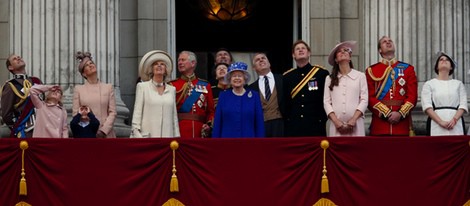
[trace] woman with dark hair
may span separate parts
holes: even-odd
[[[368,99],[367,81],[366,80],[365,74],[354,69],[351,61],[352,51],[356,44],[356,41],[346,41],[336,45],[330,53],[328,61],[333,67],[331,74],[326,77],[324,91],[324,109],[330,121],[328,136],[365,136],[364,117],[365,110],[367,109]]]
[[[113,87],[111,84],[103,83],[99,80],[98,75],[97,68],[89,52],[77,52],[76,57],[79,62],[78,69],[85,81],[84,85],[76,85],[74,89],[73,99],[72,114],[76,114],[79,112],[79,108],[83,106],[88,106],[93,112],[100,123],[100,126],[96,135],[97,138],[106,138],[104,137],[112,138],[116,137],[114,130],[114,124],[117,113],[116,110],[116,101]]]
[[[218,101],[219,94],[229,88],[229,84],[226,82],[224,78],[227,73],[227,72],[229,65],[225,63],[217,63],[214,67],[215,77],[217,81],[217,84],[212,86],[211,88],[213,93],[214,104],[217,105]]]
[[[437,77],[427,81],[423,86],[421,94],[421,99],[423,111],[429,116],[428,118],[426,130],[427,130],[427,135],[433,136],[456,135],[466,135],[464,122],[462,117],[465,112],[468,112],[467,99],[467,95],[465,87],[460,80],[451,79],[451,76],[457,66],[454,60],[450,56],[443,52],[437,52],[434,70],[437,75]]]

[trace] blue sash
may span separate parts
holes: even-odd
[[[385,85],[381,93],[378,98],[378,100],[382,100],[388,92],[390,88],[393,84],[393,82],[391,76],[392,75],[389,75],[386,80]],[[405,63],[399,62],[396,67],[393,68],[395,74],[393,80],[396,80],[398,76],[399,72],[399,69],[402,69],[403,71],[403,72],[408,68],[409,64]]]
[[[14,135],[19,138],[26,138],[25,128],[26,124],[26,123],[29,119],[29,118],[32,114],[34,110],[34,108],[31,108],[28,113],[21,121],[14,130]],[[30,97],[28,96],[26,100],[25,105],[28,103],[29,103]],[[24,112],[26,112],[25,110]]]
[[[185,101],[181,107],[178,112],[183,113],[187,113],[191,111],[192,106],[200,96],[201,92],[197,92],[194,88],[192,88],[191,93],[191,95],[185,99]],[[208,82],[202,81],[198,81],[195,87],[196,89],[198,84],[202,86],[205,87],[208,85]]]

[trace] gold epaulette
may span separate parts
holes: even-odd
[[[297,68],[292,68],[288,70],[283,73],[283,75],[285,75],[290,72],[296,69]]]
[[[372,107],[377,110],[378,110],[381,115],[385,117],[386,117],[391,113],[391,109],[386,106],[386,105],[381,102],[379,102]]]
[[[401,117],[405,118],[413,108],[415,106],[412,103],[408,102],[406,102],[406,103],[402,105],[399,111],[399,113],[403,116]]]
[[[316,68],[324,69],[324,67],[320,65],[313,65],[313,67],[318,67]]]

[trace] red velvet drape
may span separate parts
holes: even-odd
[[[342,206],[414,206],[418,205],[435,206],[460,206],[470,199],[470,137],[343,137],[339,138],[284,138],[260,139],[77,139],[25,139],[30,144],[25,154],[25,167],[28,195],[19,197],[19,186],[21,167],[21,150],[19,146],[20,139],[0,139],[0,205],[13,206],[22,199],[35,206],[83,206],[116,205],[121,206],[162,205],[172,197],[189,206],[235,206],[268,205],[311,206],[323,196]],[[180,192],[174,194],[169,192],[172,164],[172,153],[169,145],[172,140],[179,141],[179,148],[176,152],[176,166]],[[321,194],[320,189],[323,165],[323,150],[319,143],[325,139],[329,140],[330,146],[327,150],[326,164],[330,193]]]

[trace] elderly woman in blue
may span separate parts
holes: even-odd
[[[263,114],[259,95],[256,91],[244,89],[244,85],[249,81],[250,76],[247,70],[247,64],[240,62],[235,62],[229,66],[225,79],[231,86],[232,88],[220,94],[214,120],[214,127],[212,133],[212,138],[238,138],[263,137],[265,133]]]

